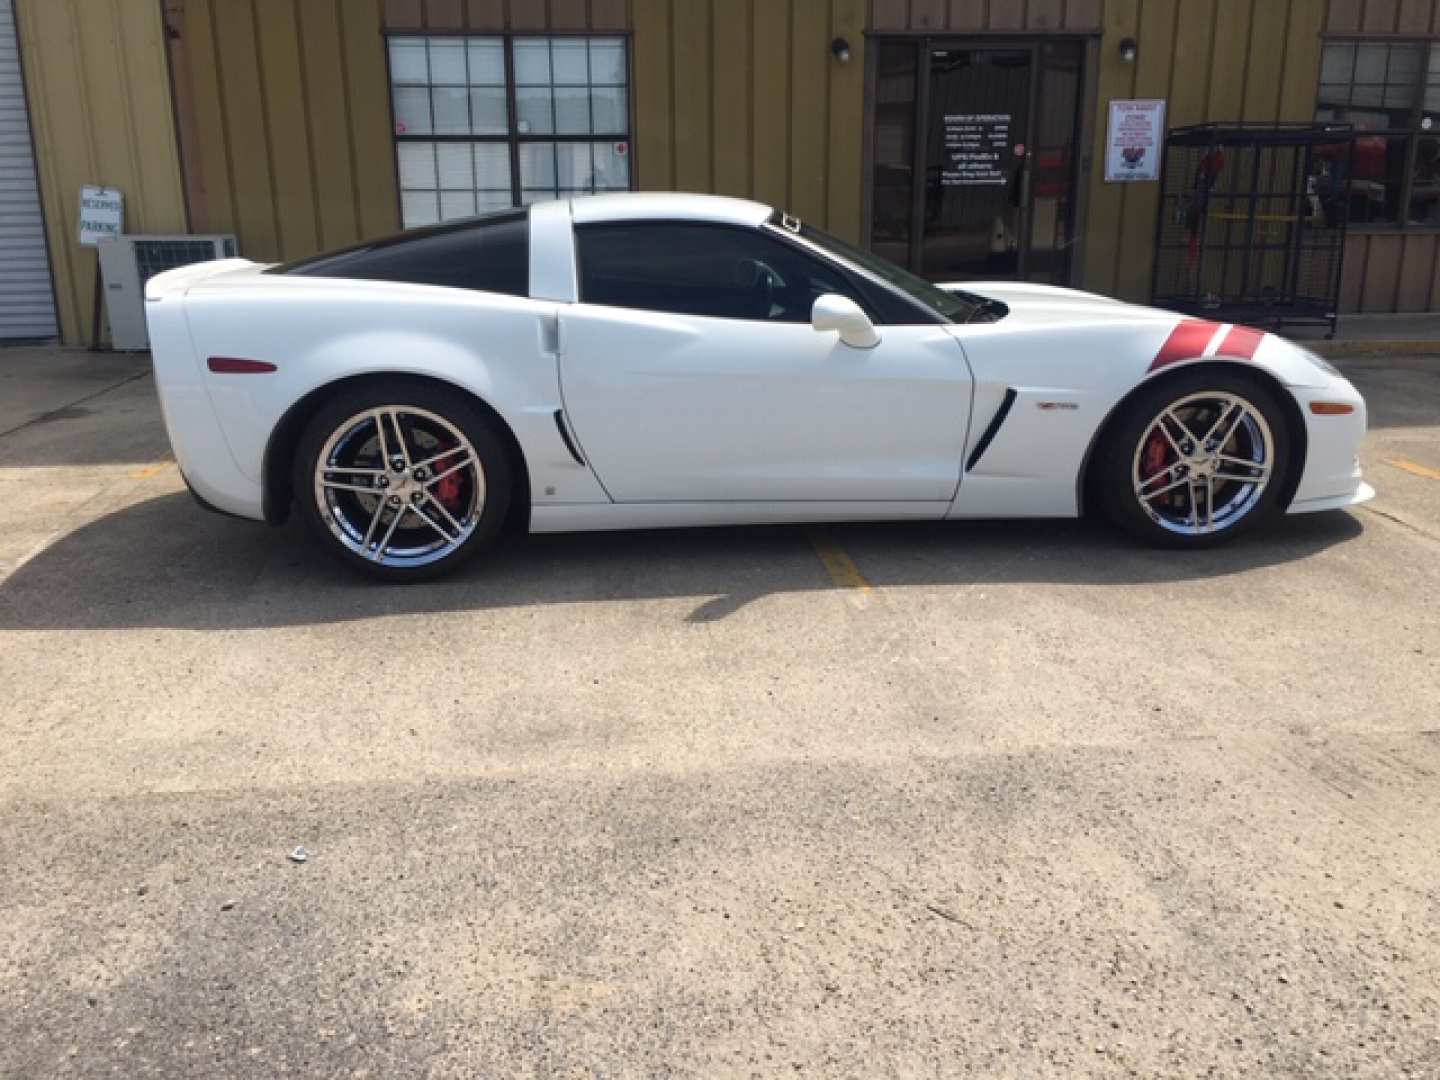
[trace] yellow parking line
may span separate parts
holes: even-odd
[[[174,462],[166,461],[157,463],[147,466],[132,473],[130,478],[137,479],[145,479],[155,475],[170,467]]]
[[[865,607],[874,589],[849,556],[827,532],[812,529],[810,533],[811,543],[834,584],[841,588],[855,590],[857,604]]]
[[[1417,463],[1405,458],[1395,458],[1393,459],[1386,459],[1386,463],[1392,466],[1415,475],[1440,481],[1440,471]]]

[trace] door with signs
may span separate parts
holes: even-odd
[[[876,251],[933,280],[1018,279],[1062,284],[1069,283],[1083,44],[1066,40],[981,44],[935,39],[878,41],[872,155],[871,244]]]

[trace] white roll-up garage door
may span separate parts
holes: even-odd
[[[48,338],[56,335],[54,299],[36,177],[13,12],[13,0],[0,0],[0,339]]]

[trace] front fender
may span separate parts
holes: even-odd
[[[1013,390],[1013,407],[984,452],[966,473],[951,516],[1035,515],[1072,517],[1082,509],[1085,472],[1097,441],[1129,396],[1151,382],[1197,364],[1230,364],[1257,373],[1274,384],[1295,414],[1291,418],[1303,444],[1309,432],[1295,395],[1329,386],[1331,378],[1298,346],[1275,335],[1144,308],[1099,303],[1079,314],[1060,305],[1031,312],[1023,308],[999,323],[955,327],[975,375],[974,410],[967,459],[1008,393]]]

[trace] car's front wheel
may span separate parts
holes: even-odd
[[[513,467],[490,418],[462,395],[420,380],[388,379],[358,385],[329,400],[311,419],[299,443],[293,483],[303,516],[324,545],[344,561],[375,576],[398,581],[420,580],[449,572],[494,542],[509,508]]]
[[[1108,432],[1096,463],[1098,494],[1111,519],[1146,542],[1169,547],[1202,547],[1228,540],[1254,528],[1279,511],[1281,490],[1289,467],[1292,439],[1284,410],[1266,385],[1244,374],[1202,369],[1168,378],[1136,395]]]

